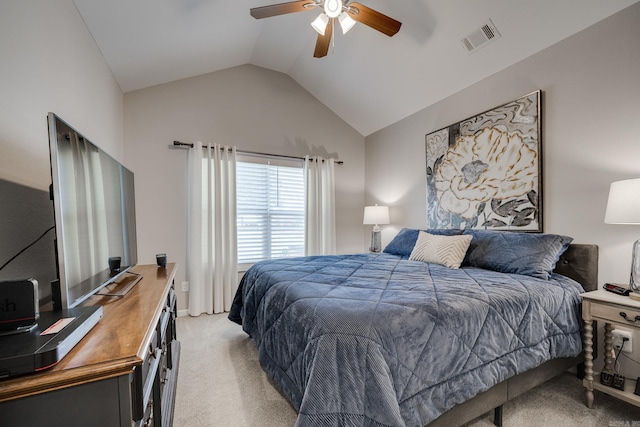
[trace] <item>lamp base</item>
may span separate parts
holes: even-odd
[[[640,301],[640,293],[632,292],[630,292],[628,296],[630,297],[628,298],[638,301]]]
[[[371,236],[371,241],[369,251],[374,253],[378,253],[381,252],[381,232],[378,230],[373,230]]]

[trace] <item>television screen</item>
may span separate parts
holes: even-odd
[[[135,216],[134,178],[133,173],[54,114],[49,112],[48,118],[52,182],[52,196],[54,204],[58,275],[60,290],[60,304],[63,309],[76,306],[108,284],[115,281],[137,263]],[[113,257],[120,257],[120,268],[113,272],[109,267],[109,259]]]

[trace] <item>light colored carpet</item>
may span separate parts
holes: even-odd
[[[260,368],[255,343],[242,331],[241,327],[229,321],[226,314],[177,318],[177,332],[181,350],[174,420],[174,427],[214,427],[218,426],[249,427],[262,426],[279,427],[294,426],[297,413]],[[584,405],[584,390],[580,380],[568,373],[551,380],[505,405],[503,419],[505,427],[527,426],[580,427],[640,427],[640,409],[596,391],[593,410]],[[471,422],[468,427],[493,427],[491,414]]]

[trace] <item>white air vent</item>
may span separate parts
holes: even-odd
[[[489,19],[477,30],[469,34],[460,40],[462,45],[469,54],[474,52],[480,48],[485,46],[491,42],[500,38],[501,36],[493,22]]]

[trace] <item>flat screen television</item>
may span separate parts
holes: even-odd
[[[55,114],[48,113],[48,123],[52,184],[51,189],[53,202],[56,234],[57,283],[53,285],[54,308],[73,308],[111,283],[118,281],[137,263],[134,180],[134,174],[120,163],[86,138]],[[109,269],[109,259],[113,257],[120,257],[120,269]]]

